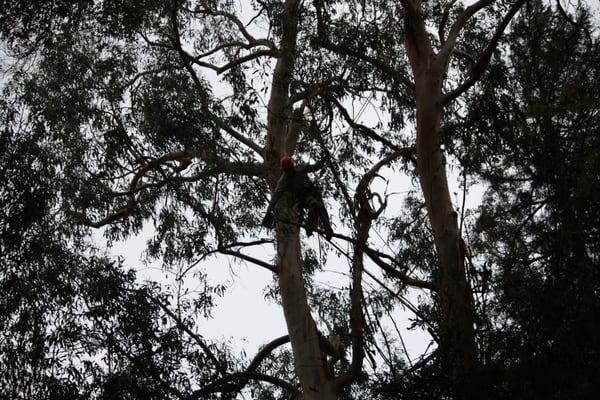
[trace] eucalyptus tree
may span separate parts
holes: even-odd
[[[340,141],[346,155],[327,162],[329,180],[337,182],[337,191],[352,209],[348,221],[354,238],[338,234],[335,237],[354,243],[352,286],[348,302],[351,315],[351,361],[345,360],[340,347],[320,333],[312,316],[307,297],[307,265],[301,247],[300,233],[290,199],[278,207],[278,223],[274,239],[259,237],[261,211],[279,175],[278,160],[285,154],[316,159],[332,153],[333,139],[322,132],[331,132],[333,123],[322,92],[340,103],[350,67],[320,52],[314,45],[317,32],[311,3],[289,0],[284,2],[255,2],[243,16],[233,1],[36,2],[3,3],[2,30],[15,70],[6,92],[16,96],[21,109],[6,115],[5,130],[11,139],[29,131],[31,142],[24,148],[27,151],[38,145],[57,158],[46,163],[39,157],[31,155],[44,171],[53,171],[50,206],[43,211],[51,213],[65,230],[66,244],[89,233],[88,228],[102,228],[109,241],[124,239],[141,231],[145,223],[153,221],[156,234],[148,241],[148,254],[162,259],[166,266],[196,264],[215,252],[251,263],[274,273],[289,335],[273,340],[245,367],[237,365],[225,350],[210,345],[192,329],[194,319],[180,310],[170,309],[166,297],[155,290],[138,290],[146,300],[138,300],[130,278],[122,291],[132,291],[131,297],[111,292],[110,302],[120,299],[125,307],[141,307],[142,303],[148,324],[139,347],[129,346],[127,335],[115,335],[110,322],[120,312],[107,305],[99,327],[111,349],[118,349],[121,369],[132,377],[143,370],[145,379],[155,380],[159,397],[209,398],[235,396],[250,381],[267,382],[294,397],[329,399],[346,390],[360,375],[364,356],[364,318],[362,314],[362,261],[371,222],[383,208],[374,211],[368,187],[382,165],[411,151],[398,148],[370,168],[360,148],[369,149],[373,146],[366,140],[355,144],[343,138]],[[292,349],[295,372],[270,375],[258,369],[271,352],[289,341]],[[356,197],[352,198],[340,177],[340,162],[359,164]],[[161,312],[174,330],[167,329],[160,338],[180,332],[176,343],[164,344],[154,336],[151,328]],[[112,373],[109,361],[107,378],[115,385],[104,386],[103,393],[125,395],[129,382]],[[245,253],[244,248],[275,243],[275,263]],[[142,367],[164,354],[163,372]],[[210,307],[205,294],[193,303],[202,308]],[[328,122],[330,130],[321,130],[322,121]],[[363,88],[359,82],[353,90],[358,94]],[[269,96],[264,105],[260,93]]]
[[[482,290],[475,269],[485,276],[486,254],[475,256],[476,249],[507,248],[516,226],[486,224],[486,216],[500,214],[504,203],[491,195],[478,225],[483,240],[468,251],[462,237],[467,228],[452,204],[446,174],[445,150],[459,159],[467,174],[484,177],[499,194],[497,175],[508,164],[522,175],[507,178],[513,186],[534,180],[541,190],[556,190],[554,216],[565,238],[572,231],[570,221],[582,219],[593,202],[592,191],[576,196],[583,205],[572,214],[564,182],[542,180],[534,172],[553,164],[530,155],[536,150],[522,136],[531,119],[525,113],[508,136],[535,167],[522,167],[505,148],[486,147],[484,131],[497,128],[496,114],[518,112],[550,79],[524,84],[521,102],[509,103],[493,89],[511,82],[503,59],[515,54],[517,71],[526,71],[525,54],[540,43],[524,40],[532,31],[517,27],[511,39],[518,45],[510,50],[500,45],[510,21],[529,0],[480,0],[467,7],[455,1],[415,2],[258,1],[243,7],[230,1],[113,1],[3,2],[0,21],[14,70],[6,86],[2,118],[4,159],[2,173],[11,183],[3,193],[2,249],[12,249],[11,273],[1,276],[5,288],[31,271],[30,289],[4,298],[8,324],[2,326],[44,343],[44,337],[30,321],[44,319],[22,304],[38,295],[35,287],[70,283],[58,292],[42,292],[47,312],[78,328],[63,334],[62,350],[84,343],[89,355],[107,356],[104,367],[89,361],[66,368],[68,357],[41,364],[28,382],[62,367],[63,377],[46,385],[64,396],[79,397],[233,398],[244,388],[256,396],[316,399],[399,396],[472,398],[508,382],[485,378],[485,367],[511,361],[509,346],[498,348],[493,338],[502,333],[489,328],[507,311],[518,312],[513,292],[499,290],[509,307],[496,303],[497,315],[484,310],[481,296],[474,301],[466,269],[467,259],[477,290]],[[288,329],[287,335],[272,340],[248,362],[236,359],[226,346],[205,340],[196,330],[197,314],[210,311],[212,297],[223,289],[208,287],[200,297],[172,308],[168,293],[153,285],[141,287],[116,264],[95,255],[85,241],[90,228],[102,228],[111,241],[138,234],[151,221],[155,227],[147,252],[172,268],[209,274],[197,266],[214,253],[235,258],[272,272]],[[279,203],[274,237],[261,237],[262,211],[279,175],[278,160],[285,154],[327,165],[318,173],[327,193],[342,205],[333,247],[350,244],[351,288],[342,294],[316,290],[309,277],[319,265],[302,237],[291,199]],[[372,337],[381,316],[408,286],[426,290],[433,302],[414,310],[439,347],[429,356],[409,368],[390,345],[387,355]],[[372,247],[370,235],[383,218],[388,199],[369,188],[381,168],[393,165],[419,182],[419,193],[406,199],[410,212],[394,221],[387,239],[400,241],[394,256]],[[352,100],[375,101],[390,121],[369,127],[347,108]],[[382,269],[395,288],[372,276],[388,293],[362,292],[366,258]],[[373,348],[385,357],[390,371],[364,370],[365,359],[374,365]],[[249,247],[275,245],[275,260],[250,254]],[[529,235],[517,247],[527,249],[537,226],[528,214],[523,216]],[[555,127],[553,114],[544,108],[533,126]],[[578,170],[594,167],[594,152],[581,157],[572,158]],[[326,338],[317,326],[333,323],[342,344]],[[589,244],[572,246],[583,266],[588,265]],[[576,119],[592,127],[587,96]],[[499,265],[517,260],[523,253],[488,259]],[[31,369],[33,357],[26,366],[3,357],[3,365]],[[545,75],[541,67],[514,84]],[[16,355],[21,348],[5,339],[3,347]],[[500,158],[491,175],[480,166]],[[592,311],[594,288],[583,285]],[[9,395],[26,397],[26,385]],[[521,201],[502,190],[501,200]],[[582,238],[595,231],[591,225],[579,233]],[[565,259],[565,251],[547,256]],[[54,246],[33,246],[42,240]],[[491,362],[486,356],[503,353]],[[39,270],[52,271],[40,279]]]
[[[438,265],[434,270],[434,294],[439,302],[439,351],[454,394],[458,399],[475,396],[476,386],[468,383],[477,364],[473,302],[471,288],[465,272],[465,246],[460,231],[457,211],[453,205],[447,180],[443,144],[446,139],[444,125],[445,119],[455,106],[457,100],[481,79],[508,24],[528,0],[504,1],[479,0],[468,6],[454,1],[427,2],[404,0],[396,3],[383,1],[372,4],[357,2],[346,3],[327,1],[316,1],[321,45],[340,55],[367,63],[389,78],[385,83],[392,92],[390,99],[397,98],[396,120],[402,121],[406,111],[400,106],[406,103],[406,92],[414,105],[414,113],[407,116],[414,119],[416,132],[413,138],[416,155],[416,170],[431,227]],[[476,31],[477,36],[466,39],[465,32]]]

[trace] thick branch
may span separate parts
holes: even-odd
[[[374,250],[370,248],[365,248],[365,253],[382,269],[391,276],[399,280],[403,283],[410,286],[426,289],[432,290],[436,289],[432,282],[419,280],[411,277],[393,267],[389,264],[382,260],[378,253]]]
[[[255,371],[263,360],[269,355],[278,347],[289,342],[290,340],[289,335],[284,335],[270,342],[264,346],[260,349],[246,369],[246,373],[247,372]]]
[[[470,88],[480,79],[488,65],[492,55],[504,31],[514,16],[524,4],[530,0],[517,0],[504,17],[500,24],[498,25],[496,30],[490,41],[476,62],[471,68],[469,72],[468,77],[463,83],[453,90],[443,95],[441,101],[442,105],[448,104]]]
[[[400,2],[404,9],[406,14],[411,21],[412,22],[416,22],[418,17],[418,7],[416,2],[415,4],[415,0],[400,0]]]
[[[218,391],[227,391],[232,393],[240,391],[247,383],[251,379],[255,379],[260,380],[274,384],[288,391],[297,395],[298,391],[294,386],[280,379],[261,373],[256,373],[256,370],[262,361],[271,354],[273,350],[282,345],[289,342],[289,335],[285,335],[274,340],[262,347],[244,371],[230,374],[218,380],[195,392],[188,398],[193,399],[199,398],[204,395]],[[229,382],[236,382],[233,387],[225,387]]]
[[[262,373],[245,371],[231,374],[208,385],[201,389],[196,391],[186,399],[191,400],[200,399],[212,393],[219,392],[233,392],[237,391],[239,386],[238,381],[246,382],[251,379],[270,383],[283,389],[292,394],[293,398],[301,398],[301,393],[295,386],[288,382],[276,377]],[[228,386],[229,383],[233,386]]]
[[[457,18],[452,26],[447,38],[442,47],[439,53],[440,59],[446,60],[449,55],[455,46],[458,37],[466,24],[473,15],[495,1],[496,0],[478,0],[478,1],[465,9]]]
[[[244,38],[248,41],[251,46],[264,46],[274,50],[276,49],[276,45],[271,41],[267,39],[258,39],[251,35],[247,30],[245,26],[239,18],[235,15],[228,12],[219,10],[215,11],[207,9],[202,9],[194,12],[204,14],[215,16],[220,16],[224,17],[235,24]]]
[[[304,119],[304,115],[305,103],[303,102],[300,107],[297,108],[292,111],[292,115],[288,126],[286,138],[285,143],[286,154],[294,154],[299,137],[303,126],[305,122]]]
[[[358,378],[362,369],[362,363],[365,355],[364,342],[365,321],[363,310],[362,276],[364,268],[364,253],[372,221],[376,218],[378,213],[374,212],[369,202],[369,186],[381,167],[388,164],[402,155],[403,150],[397,150],[378,162],[362,177],[357,186],[355,198],[358,207],[358,215],[355,221],[356,233],[356,239],[354,243],[354,252],[352,262],[352,284],[350,292],[351,302],[351,320],[352,358],[350,368],[336,379],[336,387],[338,392]]]

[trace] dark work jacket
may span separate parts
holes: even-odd
[[[312,200],[320,200],[321,196],[320,192],[308,176],[308,172],[311,172],[320,168],[320,165],[300,165],[284,172],[281,176],[279,180],[266,212],[267,216],[273,209],[285,192],[292,194],[295,203],[301,202],[310,197],[315,198]]]

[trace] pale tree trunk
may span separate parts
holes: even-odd
[[[298,229],[296,225],[279,222],[276,233],[278,282],[284,313],[294,357],[295,370],[301,385],[304,400],[332,400],[337,397],[333,377],[329,374],[319,333],[310,312],[304,285],[302,255]],[[286,150],[286,142],[289,132],[294,131],[292,113],[292,106],[289,102],[289,87],[294,65],[294,56],[298,26],[299,0],[286,0],[282,17],[283,29],[279,55],[274,71],[268,108],[266,156],[265,160],[269,169],[269,181],[273,188],[281,172],[277,162]],[[276,211],[287,219],[295,219],[290,205],[284,198]]]
[[[414,8],[413,13],[409,12],[406,25],[406,38],[405,45],[414,76],[417,118],[417,128],[416,146],[417,154],[417,170],[439,260],[436,284],[440,308],[440,352],[445,373],[448,378],[451,390],[455,399],[473,399],[473,389],[476,385],[468,379],[473,373],[476,362],[474,316],[472,293],[466,275],[463,248],[457,221],[458,216],[453,207],[449,191],[444,159],[440,146],[441,138],[440,127],[443,109],[442,92],[443,80],[447,70],[447,59],[438,59],[432,48],[422,18]]]
[[[434,78],[432,83],[428,78],[417,84],[417,167],[421,186],[425,201],[439,260],[439,272],[436,281],[441,309],[440,334],[440,350],[445,369],[449,378],[456,398],[468,398],[472,385],[468,381],[476,361],[474,325],[474,314],[471,290],[465,272],[464,254],[455,211],[452,204],[447,181],[444,159],[440,147],[440,132],[441,110],[438,105],[441,97],[438,86],[440,80]]]
[[[293,352],[296,372],[300,380],[304,400],[315,400],[320,399],[327,400],[336,398],[334,381],[328,372],[326,356],[323,351],[321,341],[314,321],[310,313],[305,292],[302,270],[302,262],[299,236],[297,227],[286,224],[280,224],[277,237],[277,250],[279,286],[285,316]]]

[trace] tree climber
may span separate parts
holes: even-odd
[[[316,166],[300,165],[295,168],[293,159],[289,156],[283,156],[280,161],[280,166],[283,171],[283,173],[279,180],[275,191],[268,206],[262,225],[269,228],[274,227],[274,218],[273,209],[277,203],[286,192],[293,196],[293,204],[297,209],[299,222],[304,225],[305,219],[305,212],[308,211],[305,227],[308,236],[310,237],[314,229],[318,227],[319,220],[325,233],[325,237],[330,240],[333,234],[328,214],[326,209],[320,192],[308,176],[308,172],[312,172],[320,168],[319,164]]]

